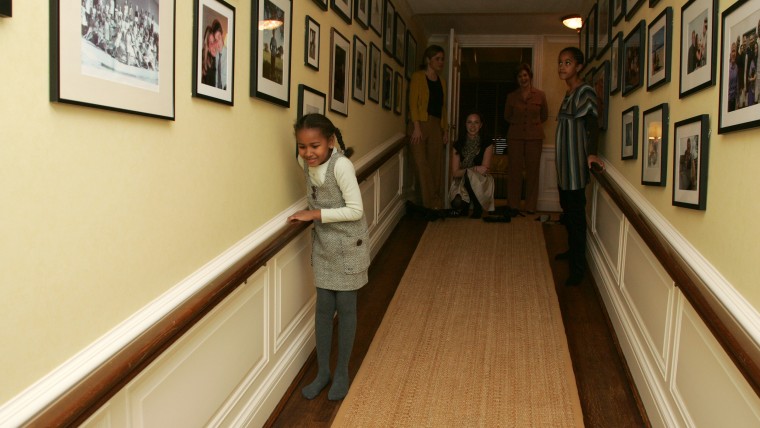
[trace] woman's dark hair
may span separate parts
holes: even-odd
[[[530,78],[532,79],[533,77],[533,73],[531,67],[528,63],[521,63],[518,68],[516,72],[515,76],[518,76],[522,71],[526,71]]]
[[[433,57],[439,53],[444,53],[445,55],[445,50],[441,46],[433,44],[428,46],[423,53],[423,60],[421,66],[420,64],[420,69],[426,69],[428,64],[428,60],[429,60]]]
[[[353,149],[345,146],[341,132],[325,115],[315,113],[305,115],[298,119],[294,125],[294,132],[297,132],[303,129],[318,129],[323,137],[329,140],[334,135],[345,157],[351,157],[353,154]],[[298,154],[296,148],[296,157]]]
[[[578,64],[585,64],[585,60],[583,52],[578,48],[573,46],[571,46],[563,49],[560,53],[560,55],[563,53],[569,53],[575,60]]]
[[[472,115],[477,115],[481,123],[481,128],[479,132],[481,144],[482,147],[489,147],[493,142],[486,127],[483,114],[478,111],[472,111],[463,116],[463,121],[461,129],[465,132],[460,132],[457,140],[454,144],[454,148],[457,153],[461,153],[462,149],[466,143],[468,134],[466,130],[467,118]]]

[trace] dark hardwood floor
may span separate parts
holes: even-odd
[[[565,250],[565,228],[557,224],[544,224],[544,235],[555,282],[561,309],[586,427],[640,427],[649,425],[629,380],[627,368],[621,359],[615,337],[611,331],[606,313],[601,305],[596,287],[589,274],[579,287],[566,287],[562,285],[567,275],[567,263],[553,260],[553,255]],[[375,258],[369,272],[369,283],[359,292],[357,334],[350,365],[350,373],[352,377],[356,374],[426,226],[424,219],[407,216],[402,219]],[[316,376],[316,361],[313,353],[267,422],[266,427],[329,427],[341,403],[327,400],[327,387],[314,401],[301,397],[300,390]]]

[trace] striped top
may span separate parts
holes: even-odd
[[[598,116],[597,98],[594,89],[589,85],[584,83],[565,96],[560,107],[556,132],[556,162],[558,186],[563,190],[578,190],[583,188],[588,184],[590,176],[587,164],[588,155],[596,154],[597,142],[590,139],[586,129],[585,117],[589,115]]]

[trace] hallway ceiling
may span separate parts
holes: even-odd
[[[497,34],[501,35],[518,34],[571,35],[575,32],[563,26],[560,19],[564,16],[574,14],[583,15],[582,8],[583,0],[406,0],[415,20],[428,35],[437,34],[447,34],[452,27],[458,34],[477,35]]]

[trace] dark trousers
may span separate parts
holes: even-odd
[[[586,252],[586,231],[587,227],[586,216],[586,197],[585,188],[577,190],[559,190],[560,202],[563,212],[562,217],[562,221],[567,230],[570,271],[571,274],[582,274],[585,270],[586,260],[585,256]]]

